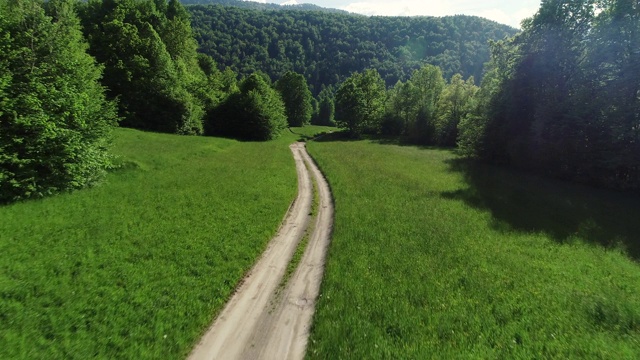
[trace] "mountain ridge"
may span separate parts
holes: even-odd
[[[336,13],[311,10],[288,11],[280,5],[270,4],[275,7],[258,9],[224,5],[218,3],[232,3],[242,5],[246,2],[229,0],[207,0],[214,4],[185,6],[191,15],[193,31],[199,45],[199,51],[208,54],[222,67],[228,67],[243,76],[260,70],[276,80],[289,70],[305,75],[315,95],[323,88],[340,82],[354,72],[376,67],[389,87],[399,80],[405,81],[414,70],[426,64],[439,65],[447,79],[459,72],[465,78],[473,76],[478,84],[482,77],[484,64],[489,60],[489,40],[500,40],[519,32],[515,28],[476,16],[462,15],[439,17],[422,16],[418,17],[388,17],[356,15],[344,12]],[[247,6],[265,5],[254,3]]]

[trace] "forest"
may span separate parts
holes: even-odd
[[[226,136],[252,140],[271,140],[287,127],[311,123],[342,126],[352,137],[363,134],[395,136],[412,143],[458,147],[461,154],[472,158],[598,186],[634,191],[640,188],[640,11],[637,1],[547,0],[533,17],[524,21],[522,32],[480,18],[465,16],[438,18],[368,17],[322,11],[256,9],[217,5],[182,5],[178,0],[30,1],[0,0],[0,120],[0,201],[9,202],[95,184],[112,166],[108,150],[110,128],[117,125],[145,130],[192,135]]]
[[[369,68],[376,68],[388,87],[400,80],[406,80],[413,71],[425,64],[440,66],[447,80],[458,72],[466,78],[472,76],[480,82],[484,65],[489,59],[488,40],[500,40],[515,34],[518,30],[481,18],[461,15],[440,18],[432,17],[368,17],[360,15],[307,11],[287,11],[285,6],[278,10],[264,10],[215,5],[196,5],[186,7],[191,14],[193,30],[201,52],[211,56],[221,66],[229,67],[241,75],[248,75],[257,70],[265,72],[273,79],[279,79],[286,71],[294,71],[305,76],[315,96],[325,87],[344,81],[351,73]]]

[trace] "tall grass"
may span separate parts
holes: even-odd
[[[276,141],[257,143],[211,138],[174,136],[117,129],[115,150],[120,156],[121,169],[111,173],[105,183],[97,187],[44,199],[0,207],[0,359],[86,359],[90,358],[177,359],[185,356],[221,308],[243,275],[254,262],[278,227],[297,190],[295,165],[288,147],[297,137],[290,134]]]
[[[637,262],[640,227],[640,202],[638,198],[520,174],[501,169],[465,163],[449,151],[379,144],[371,141],[351,142],[311,142],[307,146],[330,182],[335,200],[336,214],[334,233],[308,351],[307,358],[338,359],[583,358],[638,359],[640,354],[640,267]]]

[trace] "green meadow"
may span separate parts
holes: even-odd
[[[308,148],[330,181],[336,205],[334,234],[308,349],[307,358],[340,359],[508,358],[597,358],[636,359],[640,357],[640,240],[640,203],[638,197],[556,181],[464,161],[448,150],[427,149],[368,141],[339,141],[332,134],[308,143]],[[295,167],[288,144],[336,129],[319,127],[293,128],[278,140],[262,143],[213,138],[174,136],[117,128],[114,147],[120,166],[98,187],[0,207],[0,359],[79,359],[92,358],[181,359],[187,355],[274,234],[296,193]]]
[[[308,143],[308,149],[327,177],[332,188],[336,209],[334,233],[307,354],[309,359],[517,359],[521,358],[640,359],[640,220],[640,202],[638,197],[600,190],[482,165],[467,163],[448,150],[426,149],[367,141],[332,141],[326,136],[322,141]]]
[[[295,165],[288,145],[299,138],[289,131],[278,140],[262,143],[213,138],[156,134],[117,128],[114,148],[120,167],[109,174],[104,184],[93,188],[0,207],[0,359],[86,359],[90,358],[177,359],[185,357],[276,231],[297,191]],[[309,136],[327,129],[307,127],[300,130]]]

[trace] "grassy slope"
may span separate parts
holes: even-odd
[[[638,258],[640,203],[637,198],[628,199],[621,195],[528,176],[494,168],[467,166],[448,151],[360,142],[311,142],[308,147],[330,181],[336,203],[336,220],[332,245],[308,353],[308,358],[341,359],[510,358],[588,358],[639,359],[640,352],[640,266],[628,257]],[[624,245],[630,250],[627,254],[620,250]]]
[[[173,136],[117,129],[115,151],[122,156],[125,167],[109,175],[106,183],[95,188],[0,208],[0,358],[86,359],[91,358],[180,358],[184,356],[224,303],[245,271],[251,266],[279,225],[296,192],[295,165],[287,145],[298,138],[290,133],[276,141],[264,143],[244,143],[223,139]]]

